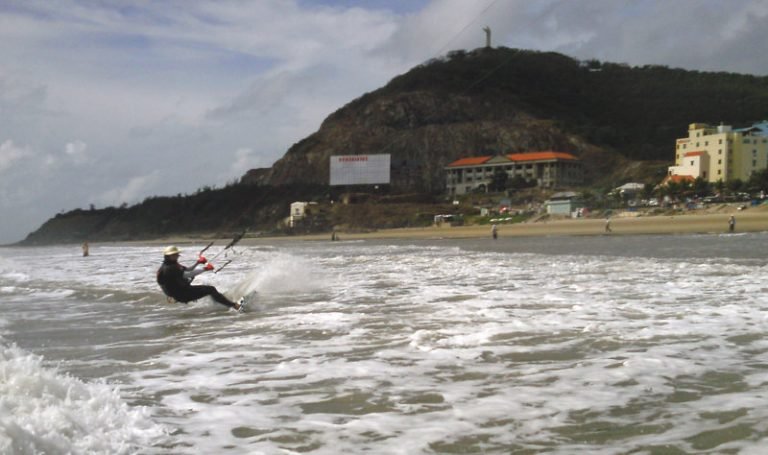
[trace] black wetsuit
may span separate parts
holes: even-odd
[[[184,272],[186,268],[177,262],[165,259],[157,272],[157,281],[165,294],[179,302],[187,303],[204,297],[209,296],[219,303],[229,307],[234,307],[237,305],[228,299],[213,286],[203,285],[191,285],[191,279],[184,278]]]

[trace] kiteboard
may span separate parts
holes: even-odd
[[[245,311],[246,305],[247,307],[248,301],[243,297],[241,297],[238,302],[239,306],[238,310],[236,310],[240,313],[244,313]]]
[[[238,311],[239,313],[243,313],[247,311],[251,303],[256,300],[256,292],[252,290],[252,292],[242,295],[239,299],[235,300],[240,304],[240,308]]]

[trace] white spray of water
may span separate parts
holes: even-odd
[[[52,453],[85,453],[126,454],[135,452],[139,448],[165,436],[164,429],[151,421],[144,408],[130,408],[121,398],[118,390],[104,383],[85,383],[78,379],[43,366],[41,357],[27,353],[15,346],[6,347],[0,338],[0,453],[27,454]]]
[[[237,296],[249,295],[255,292],[262,295],[309,293],[322,289],[327,281],[325,274],[311,262],[303,257],[281,253],[275,254],[271,252],[260,264],[258,268],[247,273],[244,279],[232,288],[230,294]]]

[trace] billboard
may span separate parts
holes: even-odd
[[[356,155],[330,156],[330,185],[355,185],[378,184],[390,184],[390,154],[379,154],[375,155]]]

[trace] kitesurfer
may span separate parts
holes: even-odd
[[[164,260],[157,272],[157,281],[165,294],[177,301],[185,303],[209,296],[219,303],[239,311],[242,306],[242,300],[236,304],[219,292],[214,286],[206,285],[190,285],[195,276],[214,269],[213,265],[207,262],[206,258],[200,255],[194,266],[188,268],[178,263],[178,259],[181,252],[176,246],[170,246],[164,249]],[[199,265],[204,265],[201,270],[196,270]]]

